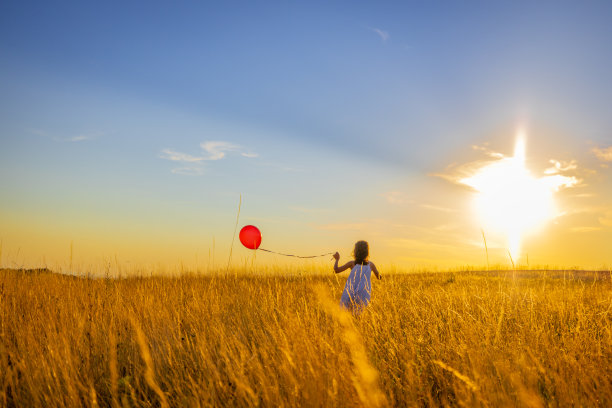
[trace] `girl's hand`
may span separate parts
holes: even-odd
[[[340,256],[338,252],[336,252],[333,254],[333,258],[337,261],[339,260]]]

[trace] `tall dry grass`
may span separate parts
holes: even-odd
[[[292,406],[612,406],[612,287],[609,274],[582,273],[474,272],[405,274],[388,275],[375,283],[372,303],[365,313],[355,317],[336,308],[344,280],[332,275],[250,276],[243,272],[225,275],[110,279],[85,279],[46,273],[26,273],[4,270],[0,272],[0,406]]]

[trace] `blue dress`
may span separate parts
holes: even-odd
[[[357,264],[352,268],[343,291],[340,302],[341,306],[349,309],[355,307],[361,308],[366,306],[369,304],[371,296],[371,268],[370,263],[364,264],[366,265]]]

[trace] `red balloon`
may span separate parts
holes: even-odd
[[[262,238],[260,230],[256,227],[252,225],[247,225],[241,229],[239,236],[241,243],[247,248],[252,249],[256,249],[261,245]]]

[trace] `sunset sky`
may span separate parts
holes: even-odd
[[[0,266],[68,266],[71,243],[78,268],[110,261],[134,265],[184,265],[203,267],[226,263],[241,194],[240,226],[255,223],[264,234],[262,248],[308,256],[338,250],[346,260],[356,239],[369,240],[373,260],[406,268],[446,268],[487,265],[482,233],[487,239],[490,264],[510,264],[509,251],[520,264],[597,268],[612,265],[612,3],[608,1],[406,2],[121,2],[2,2],[0,7]],[[305,262],[261,253],[257,262]],[[253,254],[235,242],[233,256],[238,263]]]

